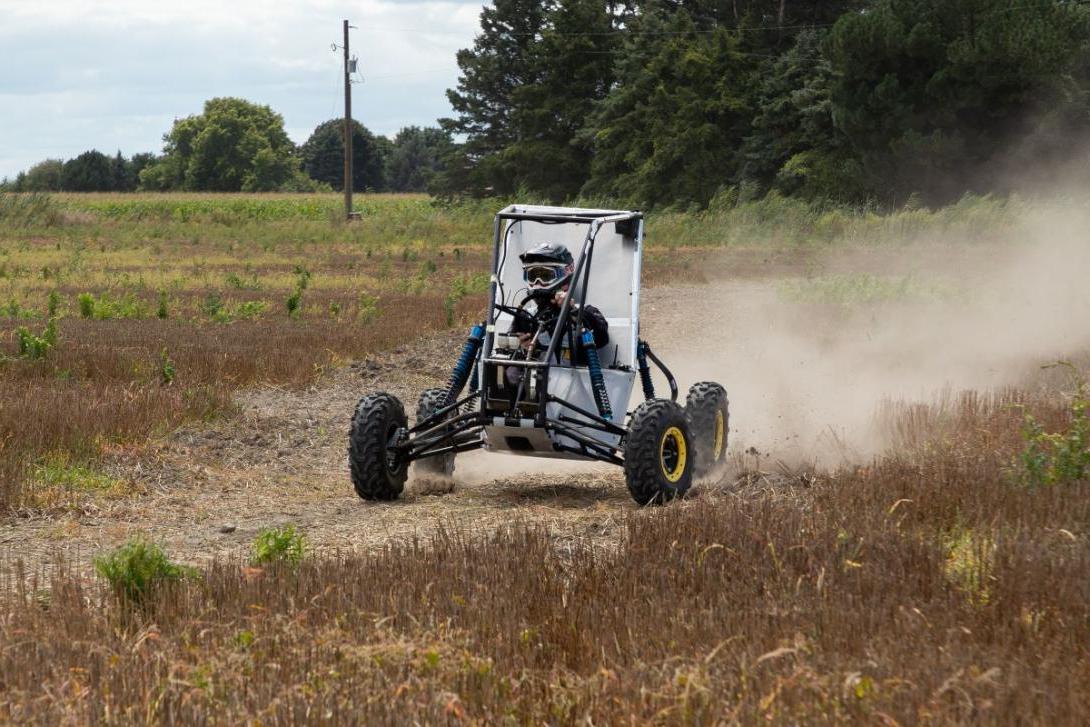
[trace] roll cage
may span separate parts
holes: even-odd
[[[534,456],[571,457],[623,465],[625,428],[613,420],[613,405],[619,409],[622,425],[628,415],[628,400],[638,372],[646,399],[655,398],[648,361],[654,362],[668,380],[674,402],[677,398],[677,384],[671,373],[638,336],[639,284],[643,234],[642,212],[511,205],[495,215],[489,302],[485,323],[473,327],[446,388],[445,405],[411,427],[394,433],[388,447],[403,462],[484,448]],[[517,223],[539,223],[549,225],[587,225],[574,261],[571,285],[549,334],[548,344],[542,357],[522,360],[497,352],[497,327],[502,319],[516,314],[506,297],[502,278],[512,231]],[[573,333],[581,335],[597,238],[608,225],[623,242],[632,244],[630,318],[618,331],[626,340],[616,342],[613,365],[603,372],[595,347],[591,344],[587,366],[575,364]],[[496,391],[504,392],[504,371],[513,368],[521,372],[515,396],[497,396]],[[558,353],[566,338],[571,348],[572,364],[562,367]],[[572,318],[572,304],[578,298],[577,313]],[[470,384],[469,394],[461,396],[466,383]]]

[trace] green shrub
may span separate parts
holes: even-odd
[[[296,287],[286,301],[286,306],[289,317],[293,318],[297,318],[300,312],[302,295],[302,288]]]
[[[46,327],[40,336],[35,335],[25,327],[20,327],[16,333],[18,341],[18,356],[33,360],[44,359],[50,349],[55,348],[57,341],[57,327],[55,318],[50,318]]]
[[[140,605],[154,589],[168,582],[196,575],[196,570],[172,563],[160,547],[141,538],[137,538],[126,543],[110,553],[94,558],[94,567],[99,576],[105,579],[119,597]]]
[[[0,193],[0,222],[5,227],[55,226],[61,223],[63,219],[62,213],[50,195],[36,192],[22,194]]]
[[[468,295],[487,291],[490,283],[490,276],[485,273],[473,275],[464,275],[456,277],[452,280],[451,289],[443,302],[446,326],[451,327],[455,322],[455,311],[457,302]]]
[[[158,294],[158,305],[156,313],[157,318],[162,319],[166,319],[169,315],[167,294],[165,290],[160,290]]]
[[[81,317],[86,318],[91,318],[94,316],[95,306],[95,299],[93,295],[89,293],[83,293],[78,296],[78,304]]]
[[[989,534],[959,527],[954,529],[942,539],[947,552],[943,568],[944,574],[948,581],[964,593],[970,603],[980,606],[986,605],[991,599],[996,546],[995,541]]]
[[[270,564],[276,562],[281,562],[293,565],[298,564],[304,556],[306,548],[305,537],[292,526],[286,526],[282,528],[267,528],[262,530],[255,539],[252,548],[252,563],[257,564]]]
[[[250,279],[246,280],[235,273],[231,273],[226,276],[225,280],[228,286],[238,290],[242,290],[247,289],[256,290],[260,288],[260,283],[258,282],[256,274],[251,274]]]
[[[239,319],[250,319],[256,317],[265,311],[267,307],[267,303],[263,301],[246,301],[236,306],[232,311],[232,316]]]
[[[297,318],[301,312],[301,306],[303,291],[307,289],[312,274],[304,266],[296,266],[294,271],[297,276],[296,285],[292,292],[286,300],[286,306],[289,317],[293,318]]]
[[[134,319],[146,317],[145,305],[130,293],[122,297],[115,298],[108,293],[104,293],[97,297],[90,293],[86,292],[79,295],[77,299],[81,317],[91,319],[103,320],[110,319]]]
[[[367,323],[375,319],[378,314],[378,307],[379,297],[364,292],[360,292],[358,299],[358,316],[361,322]]]
[[[312,276],[309,270],[302,266],[296,266],[293,271],[297,276],[297,287],[302,290],[306,289]]]
[[[213,293],[206,296],[201,306],[201,311],[210,318],[214,322],[224,323],[230,321],[230,315],[222,299],[219,295]]]
[[[47,304],[47,314],[49,318],[54,318],[58,315],[60,302],[60,294],[55,290],[49,293]]]
[[[1085,380],[1077,379],[1077,390],[1071,400],[1071,420],[1066,430],[1049,434],[1032,415],[1026,414],[1022,428],[1022,437],[1026,446],[1019,457],[1021,480],[1029,486],[1044,486],[1069,483],[1086,479],[1090,474],[1090,396]]]
[[[169,356],[166,348],[163,348],[160,353],[159,367],[160,381],[163,386],[169,386],[174,382],[176,375],[176,368],[174,363]]]
[[[448,328],[454,326],[455,310],[458,298],[451,294],[444,299],[443,304],[445,324]]]
[[[0,306],[0,313],[4,313],[10,318],[18,318],[27,319],[35,317],[34,312],[23,307],[15,298],[11,298],[5,306]]]

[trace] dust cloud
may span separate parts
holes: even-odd
[[[821,258],[811,279],[777,277],[775,269],[759,280],[718,281],[708,285],[647,291],[644,331],[647,339],[677,341],[673,346],[658,345],[684,388],[696,380],[717,379],[726,385],[731,399],[731,450],[736,453],[751,448],[790,464],[809,462],[821,465],[864,460],[888,446],[875,419],[881,400],[933,401],[943,393],[971,388],[980,390],[1022,383],[1041,366],[1090,347],[1090,212],[1071,203],[1033,205],[999,236],[984,243],[937,237],[887,249],[831,253]],[[899,291],[881,300],[838,301],[837,279],[846,286],[861,279]]]

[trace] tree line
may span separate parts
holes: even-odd
[[[439,123],[460,140],[432,187],[439,194],[507,195],[524,192],[551,199],[598,198],[649,206],[705,206],[718,194],[733,199],[776,193],[805,197],[900,202],[914,196],[933,203],[949,202],[967,192],[1008,192],[1027,170],[1065,161],[1079,145],[1090,145],[1090,5],[1068,0],[636,0],[498,0],[483,9],[474,46],[459,52],[460,82],[447,93],[455,114]]]
[[[406,127],[391,140],[354,125],[354,190],[428,191],[441,196],[530,196],[559,202],[581,198],[644,206],[703,207],[716,199],[743,200],[768,194],[898,204],[913,197],[940,205],[966,193],[1008,192],[1032,173],[1090,153],[1090,3],[1085,0],[496,0],[483,8],[474,45],[457,53],[460,79],[447,95],[454,113],[435,128]],[[67,161],[45,160],[6,184],[7,189],[247,191],[341,189],[343,172],[341,120],[326,121],[298,148],[287,136],[279,113],[241,99],[219,98],[206,102],[203,113],[178,120],[164,138],[164,153],[109,157],[93,150]]]
[[[303,144],[297,147],[286,134],[282,116],[268,107],[236,98],[217,98],[206,101],[202,113],[177,120],[164,138],[163,154],[140,153],[126,159],[119,150],[113,158],[93,149],[69,160],[46,159],[0,185],[8,191],[74,191],[78,192],[147,191],[314,191],[343,189],[343,119],[334,119],[320,124]],[[422,192],[442,168],[454,145],[448,132],[438,128],[405,127],[392,139],[373,134],[358,122],[353,122],[353,188],[357,191]]]

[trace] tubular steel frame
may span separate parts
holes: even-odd
[[[577,326],[581,326],[588,288],[595,241],[603,225],[633,221],[637,224],[636,239],[642,239],[643,217],[641,212],[617,212],[585,210],[570,214],[519,212],[517,206],[510,206],[495,216],[490,294],[483,345],[477,356],[478,389],[465,397],[437,411],[411,428],[401,430],[389,444],[407,463],[416,459],[479,449],[485,445],[480,433],[498,417],[489,413],[484,383],[488,379],[488,367],[501,366],[526,369],[523,379],[535,370],[540,371],[537,386],[537,412],[534,418],[534,428],[563,436],[578,443],[576,447],[554,442],[555,451],[572,453],[594,460],[623,465],[623,439],[628,430],[613,422],[548,392],[550,361],[556,354],[571,308],[573,296],[565,296],[545,355],[541,360],[529,361],[491,358],[497,316],[497,294],[501,288],[499,267],[502,249],[507,245],[507,233],[513,223],[521,221],[552,223],[587,224],[588,230],[574,264],[571,289],[581,284]],[[585,418],[579,419],[561,414],[556,419],[546,415],[549,403],[557,404]],[[673,400],[677,399],[677,386],[673,376],[660,360],[647,352],[669,381]],[[586,432],[575,430],[576,426],[623,438],[616,444],[597,438]],[[522,419],[518,415],[519,401],[502,416],[507,421]],[[633,321],[637,321],[638,283],[634,288]],[[476,399],[480,400],[473,410],[459,413]],[[634,271],[637,284],[640,271],[638,263]],[[504,229],[504,221],[511,223]]]

